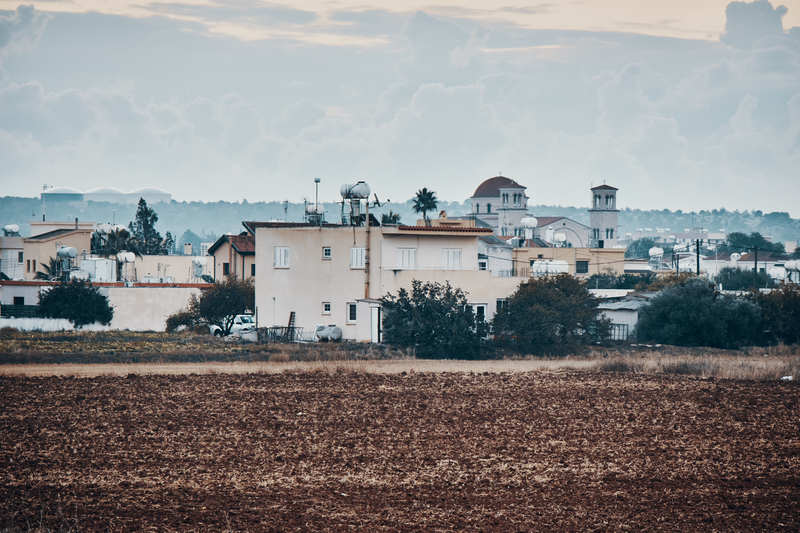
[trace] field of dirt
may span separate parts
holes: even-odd
[[[514,373],[425,373],[383,374],[355,372],[60,378],[0,377],[0,529],[113,530],[496,530],[800,530],[800,386],[795,382],[708,380],[674,376],[570,371]]]

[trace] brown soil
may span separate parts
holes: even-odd
[[[282,374],[99,377],[86,379],[0,377],[0,529],[155,530],[549,530],[800,530],[800,388],[796,382],[719,381],[670,376],[618,375],[583,371],[563,373],[467,374],[384,374],[315,372]]]

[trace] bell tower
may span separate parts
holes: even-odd
[[[616,204],[616,196],[618,189],[608,185],[605,184],[591,188],[592,198],[591,206],[589,210],[591,231],[590,240],[590,246],[594,248],[612,248],[616,247],[618,236],[618,210]]]

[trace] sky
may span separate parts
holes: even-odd
[[[421,187],[433,188],[441,199],[463,201],[483,180],[500,173],[528,186],[529,204],[588,206],[591,186],[605,182],[619,188],[620,207],[694,210],[718,208],[800,212],[800,1],[766,2],[603,0],[529,3],[451,0],[263,2],[243,0],[51,0],[23,5],[0,0],[0,195],[36,196],[45,184],[83,189],[112,186],[126,191],[152,185],[170,191],[177,200],[269,201],[314,198],[314,177],[321,178],[320,198],[336,201],[340,184],[364,178],[382,200],[403,201]]]

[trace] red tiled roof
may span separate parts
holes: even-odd
[[[535,217],[537,221],[537,226],[541,227],[542,226],[546,226],[553,223],[563,219],[565,217],[559,216],[543,216],[541,217]]]
[[[473,233],[483,233],[490,234],[494,232],[491,228],[473,227],[454,227],[432,226],[412,226],[400,225],[397,229],[404,231],[414,231],[437,232],[464,233],[462,232]]]
[[[229,239],[234,249],[239,253],[243,255],[251,255],[255,253],[255,246],[254,237],[248,233],[244,235],[239,235],[229,236]]]
[[[524,189],[526,188],[512,179],[502,176],[498,176],[487,179],[478,186],[473,195],[472,198],[481,198],[488,197],[492,198],[500,196],[500,188],[519,188]]]

